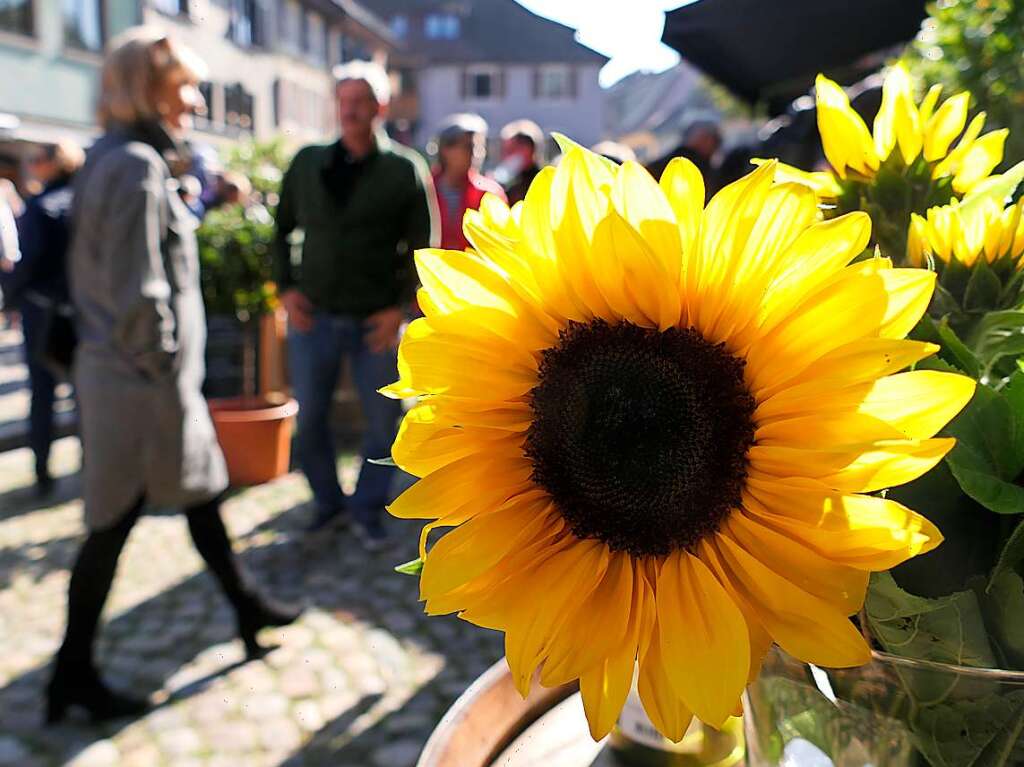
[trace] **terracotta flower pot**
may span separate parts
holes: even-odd
[[[298,403],[293,399],[262,397],[237,397],[209,400],[209,407],[220,445],[225,456],[232,486],[261,484],[287,473],[289,466],[293,420],[298,410]]]

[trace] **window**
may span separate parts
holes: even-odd
[[[332,27],[329,31],[329,40],[328,47],[329,63],[333,65],[340,64],[344,60],[343,55],[343,39],[340,27]]]
[[[194,117],[194,122],[197,129],[203,130],[207,130],[211,129],[215,121],[214,114],[214,95],[213,84],[207,80],[199,84],[199,90],[204,102],[203,106],[196,110]]]
[[[284,49],[294,52],[299,52],[301,43],[301,29],[303,25],[303,12],[296,0],[285,0],[279,4],[278,28],[280,41]]]
[[[82,50],[98,52],[102,51],[104,40],[102,20],[101,0],[62,0],[62,11],[65,42],[67,46]]]
[[[503,73],[500,69],[493,67],[473,67],[465,70],[463,80],[463,97],[468,99],[487,100],[504,97],[504,78]]]
[[[241,82],[225,86],[224,90],[225,124],[229,131],[235,133],[242,131],[251,131],[253,127],[254,99],[253,95],[245,90]]]
[[[460,24],[458,17],[452,14],[429,14],[425,17],[424,26],[424,32],[426,36],[431,39],[455,39],[459,36]]]
[[[535,73],[535,81],[534,96],[538,98],[559,100],[564,99],[570,99],[575,97],[575,72],[571,67],[564,65],[546,65],[538,68]]]
[[[162,13],[172,16],[185,15],[189,15],[188,0],[151,0],[152,6]]]
[[[230,20],[227,37],[240,46],[251,47],[261,44],[261,31],[259,27],[259,9],[257,0],[230,0],[229,8],[230,14]]]
[[[34,35],[32,6],[32,0],[0,0],[0,30],[23,35]]]
[[[398,14],[392,18],[390,26],[392,35],[397,39],[403,39],[408,35],[409,23],[408,17],[402,14]]]
[[[326,54],[325,45],[326,39],[325,35],[323,18],[318,14],[309,11],[306,16],[307,22],[306,26],[307,36],[305,50],[310,60],[318,64],[326,63]]]

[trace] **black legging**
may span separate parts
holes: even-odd
[[[59,656],[62,663],[91,665],[93,647],[100,617],[110,589],[120,554],[130,532],[140,516],[145,498],[140,498],[114,527],[89,533],[80,551],[72,571],[68,599],[68,616],[66,634]],[[252,592],[232,548],[220,511],[220,498],[187,509],[186,514],[192,539],[196,548],[236,609],[243,609],[252,599]]]

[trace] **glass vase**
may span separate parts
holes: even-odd
[[[1024,672],[966,667],[911,659],[875,652],[871,664],[851,669],[825,669],[802,663],[775,647],[766,659],[761,676],[748,688],[745,712],[748,767],[1024,767]]]

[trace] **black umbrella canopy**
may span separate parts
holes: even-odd
[[[699,0],[668,12],[662,40],[692,64],[748,102],[783,102],[806,91],[820,70],[850,80],[878,62],[859,62],[867,55],[913,39],[926,13],[924,0]]]

